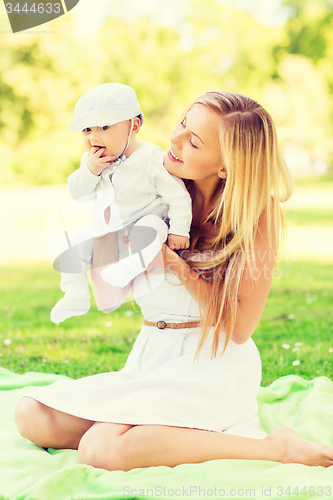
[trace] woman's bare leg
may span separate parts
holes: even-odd
[[[311,442],[303,439],[290,429],[286,428],[277,429],[263,439],[254,439],[214,432],[184,428],[153,425],[134,426],[128,429],[120,424],[118,431],[114,424],[97,423],[87,431],[79,445],[79,462],[110,470],[122,470],[126,471],[136,468],[155,466],[174,466],[185,463],[198,463],[218,459],[241,459],[274,461],[285,463],[299,463],[307,465],[319,465],[327,467],[333,464],[333,449],[327,446]]]
[[[20,434],[25,438],[42,447],[60,449],[64,448],[71,449],[77,449],[80,441],[85,432],[96,422],[79,418],[53,409],[29,397],[24,397],[20,401],[15,410],[14,419]]]
[[[109,470],[114,470],[114,464],[110,462],[113,461],[113,457],[118,457],[118,446],[121,444],[119,438],[130,429],[134,427],[132,425],[97,422],[83,435],[78,448],[78,455],[79,463],[101,468],[106,468]],[[108,467],[105,466],[107,462]]]

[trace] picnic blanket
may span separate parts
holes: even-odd
[[[199,464],[183,464],[173,468],[161,466],[129,471],[108,471],[78,464],[77,451],[42,449],[19,436],[13,420],[14,408],[21,397],[37,386],[46,385],[65,377],[58,375],[31,372],[20,376],[0,367],[0,500],[72,500],[165,498],[169,499],[184,498],[195,500],[211,498],[256,499],[280,499],[333,498],[333,468],[312,467],[296,464],[282,464],[274,462],[243,460],[216,460]],[[269,387],[261,388],[258,399],[261,428],[268,432],[279,426],[289,426],[308,439],[333,446],[333,383],[326,376],[307,381],[295,375],[290,375],[276,380]]]

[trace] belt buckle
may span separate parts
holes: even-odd
[[[165,329],[166,327],[166,322],[164,321],[158,321],[156,324],[157,328],[160,329]]]

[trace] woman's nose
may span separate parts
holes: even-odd
[[[175,144],[179,148],[181,148],[183,135],[184,130],[178,126],[173,130],[171,138],[171,142]]]

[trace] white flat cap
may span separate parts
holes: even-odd
[[[118,83],[105,83],[90,90],[81,97],[76,104],[74,114],[76,119],[67,129],[79,132],[88,127],[111,125],[139,116],[142,124],[144,120],[135,92],[132,88],[126,85]]]

